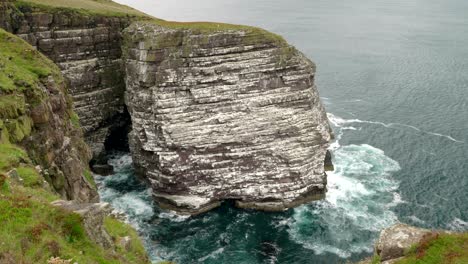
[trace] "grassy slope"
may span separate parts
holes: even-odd
[[[441,235],[434,234],[425,238],[417,245],[413,246],[402,260],[397,262],[397,264],[464,264],[468,263],[468,233],[462,233],[460,234],[439,234]]]
[[[279,45],[287,45],[287,43],[283,37],[274,33],[268,31],[260,28],[250,26],[230,24],[225,23],[207,22],[180,22],[168,21],[160,19],[154,19],[150,22],[167,28],[176,29],[190,30],[195,31],[201,33],[207,33],[233,31],[243,31],[247,33],[246,38],[251,38],[247,41],[258,42],[271,42],[275,43]]]
[[[0,132],[0,140],[7,143],[14,143],[19,142],[29,135],[32,129],[32,121],[27,113],[29,109],[42,101],[46,96],[43,91],[37,88],[41,79],[50,76],[55,79],[57,84],[63,82],[63,79],[58,68],[51,61],[34,49],[24,41],[0,29]]]
[[[60,198],[52,192],[29,158],[25,150],[14,144],[20,141],[18,136],[20,132],[23,137],[33,132],[30,123],[28,131],[23,131],[25,127],[17,129],[18,124],[11,121],[27,115],[27,106],[46,99],[45,95],[38,89],[39,79],[51,76],[58,80],[62,78],[58,69],[52,62],[36,51],[24,41],[0,29],[0,128],[1,132],[0,147],[0,258],[12,263],[44,263],[52,256],[58,256],[64,259],[72,259],[80,263],[148,263],[141,243],[137,238],[135,231],[128,226],[111,219],[107,221],[111,225],[106,225],[110,234],[117,240],[122,236],[132,236],[134,245],[129,252],[117,247],[118,254],[103,249],[95,244],[85,235],[81,218],[77,214],[68,213],[51,206],[50,202]],[[13,168],[17,173],[10,173],[13,177],[6,176]],[[118,234],[114,226],[118,226]]]
[[[74,9],[80,11],[84,13],[96,14],[110,16],[139,16],[143,17],[147,15],[137,10],[124,5],[119,4],[109,0],[18,0],[16,5],[22,5],[35,6],[41,8],[49,8],[64,9],[62,8],[70,9]]]
[[[50,205],[51,201],[59,199],[59,197],[47,190],[44,179],[33,167],[24,150],[16,146],[8,144],[0,144],[0,160],[2,167],[0,174],[0,220],[2,224],[0,228],[0,256],[16,263],[46,263],[51,256],[71,259],[80,263],[148,263],[145,251],[135,231],[129,226],[111,218],[106,219],[106,229],[117,242],[121,237],[128,236],[132,237],[132,245],[129,251],[119,247],[116,250],[117,254],[99,247],[88,238],[84,230],[80,216],[76,214],[66,212]],[[22,180],[7,177],[4,172],[16,168],[18,175]]]

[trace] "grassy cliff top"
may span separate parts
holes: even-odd
[[[117,3],[110,0],[19,0],[15,2],[17,6],[26,6],[37,7],[43,9],[48,9],[52,8],[57,9],[70,9],[86,13],[109,16],[125,16],[150,17],[144,13],[130,7],[123,5]]]
[[[165,48],[186,45],[190,46],[196,44],[192,38],[190,41],[183,40],[189,37],[198,36],[199,44],[207,44],[214,43],[225,35],[226,39],[230,39],[238,41],[240,46],[257,45],[261,44],[272,45],[282,48],[288,48],[290,47],[286,40],[281,36],[263,29],[256,27],[223,23],[211,22],[180,22],[170,21],[154,18],[153,19],[140,21],[135,23],[126,30],[129,34],[124,34],[125,38],[125,42],[139,42],[143,41],[154,48]],[[161,34],[156,38],[151,36],[155,34]]]
[[[38,83],[41,78],[51,75],[58,81],[61,79],[61,74],[57,66],[51,61],[23,40],[1,29],[0,30],[0,90],[3,94],[7,93],[22,92],[29,89],[33,89],[34,85]]]
[[[269,41],[281,44],[286,44],[286,41],[280,36],[260,28],[250,26],[211,22],[180,22],[168,21],[152,17],[140,11],[127,6],[116,3],[110,0],[17,0],[15,4],[19,7],[34,7],[43,10],[53,9],[54,10],[72,10],[87,14],[103,15],[108,16],[132,16],[139,17],[150,22],[170,29],[191,30],[196,31],[199,33],[209,33],[234,30],[232,31],[244,31],[251,36],[255,36],[255,38],[261,38],[265,41]]]
[[[208,22],[182,22],[168,21],[160,19],[153,19],[147,23],[153,23],[159,25],[163,27],[172,29],[191,30],[201,33],[213,33],[227,31],[243,31],[250,35],[255,36],[258,38],[263,38],[264,40],[274,42],[280,44],[288,44],[283,37],[277,34],[273,33],[261,28],[251,26],[231,24],[226,23]]]

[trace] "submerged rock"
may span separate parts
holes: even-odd
[[[131,116],[133,129],[129,139],[134,162],[139,172],[150,181],[155,200],[163,207],[176,210],[183,213],[197,214],[218,206],[222,200],[235,200],[238,207],[269,211],[280,211],[313,200],[321,199],[326,191],[326,177],[324,169],[324,162],[331,135],[327,117],[314,83],[315,65],[301,53],[278,36],[260,29],[233,25],[203,23],[182,24],[167,22],[137,22],[126,29],[124,35],[127,81],[126,102]]]
[[[114,169],[112,165],[106,164],[93,164],[95,165],[91,165],[91,169],[93,172],[102,176],[108,176],[113,174],[114,173]]]

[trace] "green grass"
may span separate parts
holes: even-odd
[[[15,167],[19,166],[20,162],[27,162],[29,159],[25,151],[17,146],[11,144],[5,143],[7,144],[1,144],[0,142],[0,172],[6,172],[11,169]]]
[[[125,236],[129,236],[131,239],[130,246],[130,250],[127,250],[119,246],[117,250],[121,254],[125,255],[127,259],[131,261],[136,263],[143,262],[147,260],[146,252],[143,245],[140,240],[137,233],[133,228],[126,224],[122,222],[111,217],[106,217],[104,224],[107,231],[111,236],[116,243]]]
[[[95,182],[94,178],[92,174],[89,170],[84,170],[83,173],[83,175],[89,184],[91,184],[91,186],[95,189],[97,189],[97,186]]]
[[[468,233],[462,233],[460,234],[439,234],[422,240],[419,244],[414,246],[401,261],[397,262],[399,264],[464,264],[468,263]]]
[[[375,255],[372,257],[371,264],[377,264],[381,263],[381,259],[379,255]]]
[[[40,94],[34,93],[36,91],[35,86],[41,79],[50,75],[57,79],[61,79],[61,75],[57,66],[23,40],[15,36],[0,29],[0,89],[3,93],[24,92],[31,96],[41,96]]]
[[[123,16],[150,17],[144,13],[130,7],[116,3],[112,1],[108,0],[21,0],[16,2],[16,6],[21,9],[26,8],[37,8],[44,11],[75,11],[87,15],[121,16]]]
[[[45,77],[53,77],[58,87],[63,87],[63,78],[57,67],[48,59],[36,51],[24,41],[15,36],[0,30],[0,170],[0,259],[5,256],[14,263],[46,263],[50,257],[57,256],[63,259],[71,259],[75,262],[82,263],[117,264],[124,263],[149,263],[136,255],[117,254],[111,250],[106,250],[96,244],[87,236],[80,216],[75,214],[64,211],[52,206],[50,202],[61,198],[57,194],[53,193],[44,181],[44,177],[35,168],[28,154],[34,155],[31,146],[26,146],[28,152],[13,143],[17,143],[32,131],[32,120],[28,115],[34,105],[48,99],[41,89]],[[22,181],[18,181],[7,176],[8,171],[15,169]],[[93,178],[89,171],[84,171],[84,176],[90,184],[95,186]],[[70,115],[71,123],[77,122],[76,116]],[[142,247],[134,246],[142,254]],[[134,237],[135,233],[127,234]]]
[[[40,176],[36,169],[32,167],[28,166],[21,166],[16,169],[16,170],[19,176],[23,181],[23,185],[26,187],[38,187],[42,186],[44,180],[42,176]]]
[[[93,242],[86,234],[81,217],[76,214],[67,212],[55,207],[51,206],[50,202],[59,199],[58,196],[41,187],[44,179],[32,166],[31,162],[25,158],[25,153],[20,149],[11,145],[0,144],[0,162],[7,165],[2,168],[15,169],[24,182],[11,181],[4,173],[0,173],[0,256],[6,255],[14,259],[14,263],[46,263],[50,257],[59,257],[63,259],[71,259],[75,262],[84,263],[116,264],[125,263],[149,263],[146,256],[145,251],[135,231],[125,224],[111,218],[106,219],[105,226],[111,235],[116,239],[126,236],[132,237],[132,249],[128,252],[118,248],[116,252],[104,249]],[[24,159],[19,167],[15,167],[21,159]]]
[[[26,109],[24,96],[21,94],[10,94],[12,95],[8,95],[0,96],[0,118],[2,118],[11,119],[16,118],[24,114]]]
[[[71,122],[74,127],[79,128],[80,126],[80,121],[79,116],[75,113],[77,112],[72,111],[70,115],[70,120]]]
[[[214,33],[218,32],[241,31],[246,33],[243,39],[244,43],[246,44],[273,43],[279,46],[288,46],[288,45],[284,38],[281,36],[263,29],[251,26],[211,22],[180,22],[168,21],[160,19],[152,19],[146,23],[151,23],[159,25],[166,28],[172,29],[185,30],[189,30],[195,33],[202,34]]]

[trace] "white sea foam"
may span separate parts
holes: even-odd
[[[390,207],[394,207],[400,204],[408,203],[402,199],[400,194],[396,192],[394,192],[393,195],[393,201],[386,206]]]
[[[394,126],[406,127],[416,131],[422,133],[434,136],[442,137],[457,143],[464,143],[466,142],[453,138],[452,136],[439,133],[421,130],[420,128],[410,125],[398,123],[386,123],[374,121],[369,121],[357,119],[344,119],[340,117],[334,115],[330,113],[327,113],[328,118],[331,123],[337,127],[343,127],[343,125],[348,124],[358,123],[367,124],[378,125],[383,126],[387,128],[396,127]]]
[[[203,257],[198,259],[198,262],[205,262],[207,259],[212,258],[216,258],[216,256],[223,253],[224,252],[224,248],[222,247],[214,251]]]
[[[365,233],[376,233],[382,229],[389,226],[397,221],[397,217],[389,205],[403,202],[399,196],[395,195],[398,184],[391,176],[393,172],[400,170],[399,164],[385,155],[383,151],[369,145],[350,145],[340,147],[334,150],[335,162],[335,171],[328,173],[328,192],[324,201],[317,202],[294,209],[293,219],[289,223],[289,234],[292,239],[306,248],[314,250],[316,254],[331,253],[344,258],[350,257],[352,253],[372,252],[372,239],[358,241],[358,237]],[[317,228],[322,231],[317,233]]]
[[[170,211],[165,211],[160,213],[159,213],[158,217],[161,218],[170,220],[174,222],[182,222],[190,218],[190,215],[181,215],[176,213],[178,212]]]
[[[463,232],[468,231],[468,222],[462,220],[458,218],[455,218],[453,221],[448,224],[447,223],[447,228],[450,230],[461,232]]]

